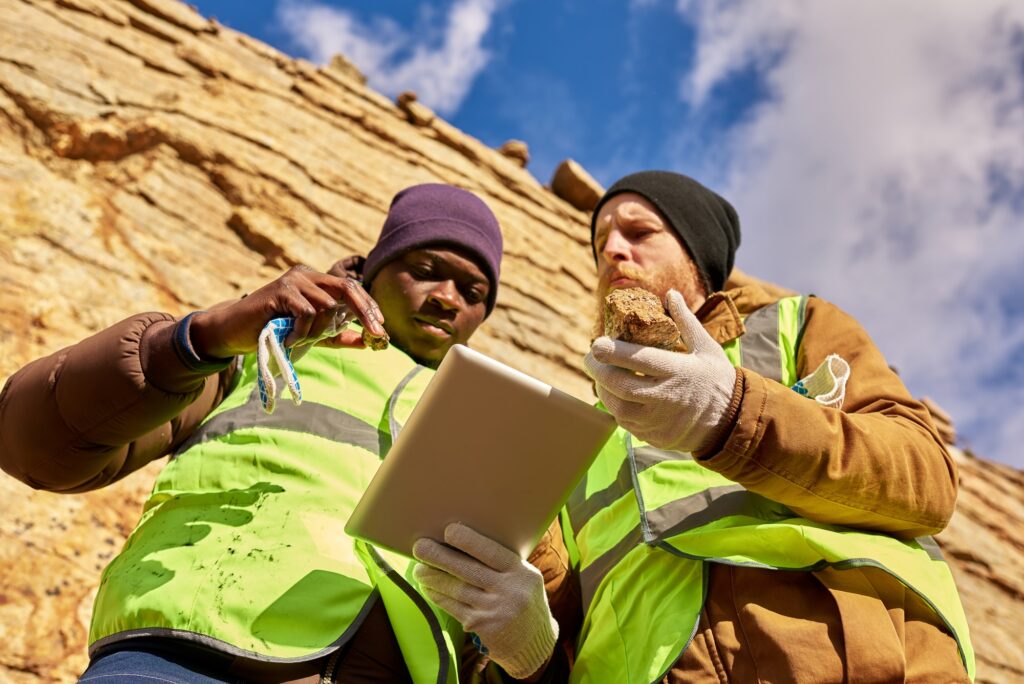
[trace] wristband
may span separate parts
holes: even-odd
[[[225,369],[232,361],[234,357],[221,358],[201,356],[197,353],[190,340],[190,326],[193,316],[203,311],[196,311],[187,315],[176,324],[172,339],[172,345],[177,356],[184,366],[191,371],[204,374],[211,374]]]

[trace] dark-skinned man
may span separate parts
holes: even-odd
[[[236,681],[455,682],[462,628],[418,594],[409,561],[348,538],[343,531],[348,516],[439,362],[454,343],[466,343],[495,305],[503,240],[493,212],[474,194],[448,185],[427,184],[408,188],[395,196],[378,241],[365,260],[347,259],[324,274],[299,266],[246,297],[177,319],[161,312],[135,315],[75,345],[29,364],[9,379],[0,402],[0,466],[30,486],[63,493],[101,488],[167,453],[174,456],[158,477],[137,528],[104,573],[95,604],[90,636],[91,664],[80,681]],[[298,406],[282,401],[270,415],[259,405],[254,354],[260,333],[271,318],[293,317],[296,325],[284,344],[292,348],[320,338],[341,312],[352,313],[373,336],[390,335],[390,349],[363,349],[358,329],[322,340],[296,362],[305,402]],[[361,268],[362,285],[344,271]]]

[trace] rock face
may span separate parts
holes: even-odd
[[[204,18],[173,0],[7,0],[0,10],[0,382],[26,362],[89,335],[133,312],[153,309],[181,313],[245,293],[298,262],[324,269],[340,256],[364,252],[378,231],[393,193],[409,184],[439,180],[460,185],[485,197],[504,227],[507,245],[499,307],[475,341],[478,348],[580,397],[591,396],[580,365],[595,307],[587,214],[544,189],[520,164],[459,131],[410,98],[399,106],[367,88],[359,71],[340,56],[323,68],[298,60]],[[114,486],[88,495],[64,496],[33,491],[0,474],[0,682],[72,681],[86,664],[85,644],[92,599],[101,569],[126,539],[160,463]],[[957,574],[979,649],[979,681],[1024,679],[1024,661],[1017,632],[1024,619],[1024,474],[964,455],[960,460],[963,483],[959,512],[940,540]]]

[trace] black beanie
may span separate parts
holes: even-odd
[[[591,222],[591,244],[596,262],[597,256],[594,244],[596,221],[601,207],[613,196],[627,192],[635,193],[649,200],[665,218],[692,257],[700,273],[707,277],[713,292],[721,290],[733,267],[735,254],[740,242],[740,227],[737,213],[729,202],[693,179],[678,173],[663,171],[643,171],[626,176],[615,183],[607,190],[594,209]]]

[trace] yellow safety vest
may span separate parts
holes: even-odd
[[[688,646],[695,633],[705,597],[709,563],[811,572],[829,566],[839,569],[870,566],[885,570],[924,599],[955,635],[966,670],[973,680],[975,664],[965,616],[949,569],[931,537],[905,541],[883,534],[818,523],[798,516],[783,505],[760,496],[694,462],[688,455],[659,450],[640,442],[621,429],[611,437],[563,509],[563,528],[570,554],[580,573],[585,616],[571,682],[659,682]],[[792,387],[796,382],[796,357],[803,328],[806,297],[790,297],[752,313],[745,321],[746,334],[724,347],[731,361]]]
[[[170,636],[209,646],[222,652],[268,661],[293,662],[318,658],[338,648],[352,636],[375,601],[383,600],[409,671],[416,683],[442,684],[457,681],[456,643],[462,645],[462,626],[419,594],[409,559],[349,538],[343,527],[433,373],[393,347],[383,351],[314,348],[300,360],[304,403],[298,407],[282,399],[272,415],[264,413],[257,398],[255,358],[246,358],[240,382],[161,472],[136,528],[102,576],[90,632],[90,651],[134,636]]]

